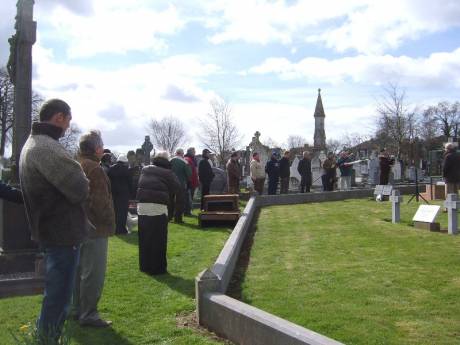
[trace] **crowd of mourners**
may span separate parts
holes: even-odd
[[[80,139],[78,159],[74,159],[59,141],[69,127],[72,119],[71,108],[65,101],[53,98],[43,104],[39,113],[39,121],[33,123],[30,135],[21,151],[19,167],[20,190],[0,182],[0,197],[13,202],[24,204],[31,231],[32,239],[38,242],[45,258],[45,286],[41,310],[37,322],[38,336],[48,344],[58,343],[65,320],[72,316],[81,326],[102,327],[110,326],[112,322],[102,318],[98,310],[98,305],[103,289],[107,264],[108,238],[114,234],[123,235],[128,234],[127,219],[131,201],[136,200],[135,206],[138,217],[139,258],[139,269],[149,275],[167,274],[166,252],[169,221],[183,224],[183,217],[192,217],[193,199],[199,186],[201,191],[201,210],[203,206],[203,198],[210,193],[211,184],[215,176],[208,149],[203,149],[201,159],[198,163],[195,150],[192,146],[185,151],[179,147],[172,158],[164,151],[156,152],[148,165],[140,156],[144,153],[131,151],[117,157],[105,148],[100,132],[96,130],[83,134]],[[250,175],[255,193],[263,194],[266,176],[268,176],[268,194],[276,194],[279,185],[280,193],[288,193],[290,176],[290,154],[287,150],[280,159],[275,151],[264,167],[258,153],[254,151],[250,165]],[[337,180],[336,171],[340,169],[341,189],[351,189],[352,154],[343,151],[337,160],[331,152],[322,163],[323,172],[321,178],[324,191],[332,191]],[[452,144],[446,146],[444,172],[446,191],[455,192],[459,189],[460,158]],[[238,194],[242,177],[239,154],[234,152],[226,164],[228,193]],[[313,183],[310,152],[304,152],[297,169],[301,177],[299,192],[309,192]],[[384,149],[380,154],[381,184],[387,184],[392,160]]]

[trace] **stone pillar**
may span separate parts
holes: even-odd
[[[197,316],[199,324],[202,325],[204,320],[209,316],[205,309],[205,305],[204,301],[206,293],[218,292],[220,285],[220,281],[217,275],[210,270],[206,269],[199,274],[195,279],[195,291],[197,311]]]
[[[458,201],[458,195],[456,194],[448,194],[447,197],[446,201],[444,203],[444,207],[447,208],[448,212],[448,233],[452,235],[454,235],[458,234],[458,224],[457,211],[460,207],[460,201]]]
[[[12,179],[12,183],[19,183],[18,174],[19,159],[21,150],[30,133],[31,128],[32,106],[32,47],[36,39],[36,23],[33,19],[33,10],[34,0],[19,0],[17,4],[17,12],[15,28],[17,32],[9,39],[10,45],[10,56],[8,64],[8,70],[12,81],[14,85],[14,120],[12,154],[12,168],[13,172]]]
[[[403,197],[400,195],[400,191],[398,190],[393,190],[391,196],[390,195],[390,200],[392,204],[392,223],[396,223],[400,222],[400,205],[403,201]]]

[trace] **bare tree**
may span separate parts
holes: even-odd
[[[4,156],[5,150],[8,143],[11,142],[12,136],[12,130],[14,122],[14,85],[11,81],[6,68],[1,67],[0,70],[0,156]],[[37,120],[39,110],[44,100],[41,95],[33,91],[32,94],[32,118]]]
[[[289,149],[297,148],[302,147],[307,143],[307,141],[304,137],[297,135],[290,135],[287,140],[287,144]]]
[[[383,88],[384,94],[377,106],[377,111],[379,115],[377,126],[377,136],[391,145],[397,153],[398,159],[401,155],[402,146],[405,140],[411,140],[416,136],[417,132],[416,111],[414,110],[410,111],[406,102],[406,96],[405,91],[400,89],[397,85],[390,83],[388,86]]]
[[[264,145],[269,147],[270,148],[280,148],[281,146],[281,144],[277,142],[277,141],[270,137],[266,137],[268,138],[263,142]]]
[[[76,154],[79,148],[79,138],[82,132],[78,125],[72,122],[70,126],[67,130],[63,137],[59,139],[60,143],[64,146],[64,148],[74,155]]]
[[[423,113],[424,122],[427,124],[433,123],[439,130],[439,134],[443,135],[447,138],[453,136],[454,132],[460,121],[460,102],[450,103],[445,101],[443,102],[439,102],[438,105],[428,107]]]
[[[334,139],[328,139],[326,143],[326,147],[328,152],[338,153],[342,148],[343,147],[342,143],[338,140]]]
[[[4,156],[6,144],[11,140],[10,134],[13,126],[13,118],[14,96],[14,86],[11,81],[8,74],[7,69],[2,67],[0,70],[0,136],[1,134],[0,143],[0,156]]]
[[[177,148],[184,144],[186,140],[186,133],[182,122],[173,116],[169,116],[164,118],[160,120],[152,119],[148,125],[148,129],[152,136],[153,140],[153,144],[159,149],[168,151],[172,155]]]
[[[229,104],[223,100],[215,99],[211,101],[211,112],[207,114],[206,120],[202,122],[202,132],[198,136],[204,146],[215,153],[220,166],[224,166],[226,161],[230,154],[231,150],[235,148],[240,143],[240,137],[237,129],[232,120],[231,113],[231,108]]]

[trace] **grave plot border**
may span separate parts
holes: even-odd
[[[237,344],[245,345],[337,345],[342,343],[249,305],[226,295],[227,289],[238,259],[242,245],[253,222],[258,209],[265,206],[297,204],[315,202],[338,201],[348,199],[372,197],[375,189],[359,189],[355,190],[315,193],[255,196],[250,199],[232,233],[228,239],[213,266],[201,272],[195,279],[195,289],[198,320],[201,325],[221,336],[228,339]],[[401,194],[409,194],[413,192],[413,186],[397,186]]]

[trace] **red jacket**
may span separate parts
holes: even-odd
[[[190,184],[191,184],[190,187],[193,188],[197,188],[199,185],[198,173],[197,168],[196,162],[194,158],[190,156],[185,155],[185,160],[187,161],[191,168],[192,172]]]

